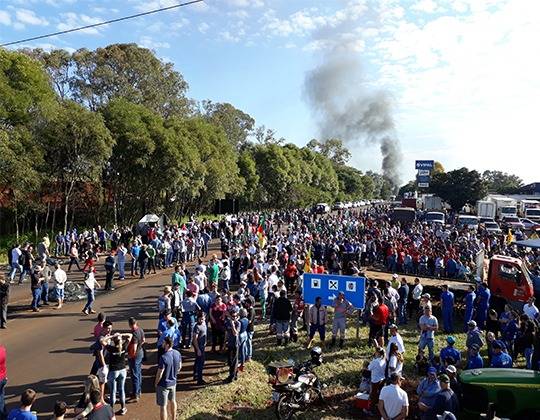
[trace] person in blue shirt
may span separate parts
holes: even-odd
[[[481,283],[478,289],[477,298],[477,310],[476,319],[478,326],[481,330],[484,330],[487,317],[487,313],[489,308],[489,304],[491,293],[488,287],[487,283]]]
[[[470,285],[472,286],[469,286],[468,291],[465,297],[465,310],[464,329],[466,333],[468,330],[468,322],[472,320],[474,311],[474,304],[476,297],[474,286]]]
[[[500,340],[496,340],[492,345],[493,355],[490,367],[495,368],[512,368],[513,364],[512,357],[507,353],[503,351],[504,345]]]
[[[133,242],[130,250],[130,254],[132,258],[131,263],[131,275],[132,277],[136,275],[138,275],[138,259],[140,251],[140,246],[135,242]]]
[[[419,397],[419,406],[422,405],[426,407],[431,407],[434,403],[437,395],[441,389],[440,384],[437,378],[437,369],[431,366],[428,370],[428,376],[421,381],[418,386],[416,391]],[[422,419],[426,419],[428,418],[425,413],[422,413],[420,417]]]
[[[446,339],[448,345],[442,349],[441,348],[440,354],[440,358],[442,363],[444,364],[446,360],[450,357],[453,358],[453,359],[456,364],[460,363],[461,359],[461,352],[455,348],[454,349],[455,339],[453,336],[448,336]]]
[[[21,395],[21,403],[20,407],[12,409],[9,414],[7,418],[9,420],[37,420],[37,416],[31,412],[32,406],[36,399],[36,392],[32,389],[26,389]]]
[[[477,344],[473,344],[469,350],[469,353],[467,363],[465,370],[478,369],[483,368],[483,360],[479,353],[480,348]]]
[[[501,329],[501,339],[504,344],[505,348],[509,348],[511,352],[514,347],[514,343],[519,331],[519,326],[517,320],[516,321],[517,316],[512,310],[508,314],[508,320],[505,325]]]
[[[454,296],[453,292],[449,291],[448,285],[442,285],[443,292],[441,294],[441,305],[443,320],[443,328],[445,333],[450,334],[453,332],[453,322],[454,300]]]

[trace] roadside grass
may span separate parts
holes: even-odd
[[[265,368],[270,362],[291,360],[302,361],[309,359],[309,351],[305,349],[307,335],[305,331],[300,331],[298,343],[290,343],[287,347],[277,346],[275,336],[269,335],[268,324],[260,324],[255,327],[253,360],[246,367],[245,371],[239,374],[239,380],[231,384],[224,384],[220,382],[192,392],[189,399],[179,403],[179,419],[255,419],[260,420],[276,418],[271,401],[271,387],[267,382],[268,378]],[[327,344],[323,346],[324,364],[315,370],[322,381],[328,385],[324,392],[325,404],[313,406],[298,417],[304,419],[342,419],[357,418],[361,416],[360,411],[353,406],[354,397],[361,379],[361,372],[364,361],[370,361],[373,350],[367,344],[368,328],[363,326],[359,327],[359,337],[356,338],[355,320],[350,319],[348,323],[345,345],[343,349],[328,347],[331,336],[331,322],[327,327]],[[404,387],[409,394],[411,409],[415,401],[414,392],[419,379],[414,370],[418,333],[415,323],[411,321],[408,325],[400,328],[406,350],[405,354],[404,373],[406,380]],[[446,344],[446,336],[441,332],[436,334],[435,345],[436,355]],[[454,333],[457,349],[464,350],[466,338],[465,333]],[[226,366],[218,373],[217,378],[224,379],[228,375]],[[456,331],[462,331],[462,322],[456,325]]]

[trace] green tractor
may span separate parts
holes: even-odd
[[[531,370],[496,368],[485,368],[463,371],[460,375],[460,381],[462,385],[463,397],[462,406],[463,418],[478,418],[480,413],[486,413],[489,406],[493,407],[498,417],[523,420],[534,419],[540,419],[540,372]]]

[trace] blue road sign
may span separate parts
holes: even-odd
[[[365,304],[365,287],[366,279],[362,277],[346,276],[326,274],[305,273],[303,280],[303,293],[305,303],[314,304],[316,297],[321,297],[323,305],[332,305],[334,300],[338,297],[338,292],[344,292],[346,298],[355,308],[360,309],[364,308]]]
[[[415,169],[433,169],[434,165],[434,161],[432,160],[416,160],[415,165]]]
[[[430,183],[430,177],[428,174],[427,176],[421,175],[417,175],[417,182],[420,183]]]

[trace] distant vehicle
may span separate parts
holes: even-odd
[[[507,216],[502,219],[502,223],[503,227],[508,228],[514,230],[518,229],[523,230],[525,229],[524,225],[517,216]]]
[[[319,214],[324,214],[330,212],[330,206],[326,203],[319,203],[315,205],[313,209],[314,213]]]
[[[342,202],[338,202],[334,204],[332,208],[334,210],[341,210],[345,209],[345,204]]]
[[[489,233],[496,234],[500,234],[503,232],[502,231],[498,224],[494,221],[490,221],[483,223],[484,229]]]
[[[415,209],[417,209],[417,199],[415,198],[403,198],[401,202],[401,204],[403,207],[407,207]]]
[[[362,206],[360,207],[365,206],[366,206],[366,202],[362,200],[359,202],[359,206]]]
[[[429,211],[433,211],[442,210],[443,208],[443,203],[441,198],[437,196],[425,196],[424,199],[424,210]]]
[[[540,228],[540,223],[527,218],[521,218],[520,221],[523,225],[526,230],[534,230]]]
[[[398,222],[402,222],[407,223],[414,222],[416,218],[416,212],[414,208],[406,207],[397,207],[392,210],[389,216],[391,221]]]
[[[424,220],[428,223],[437,223],[443,225],[445,224],[445,214],[441,212],[432,211],[426,213],[425,216]]]
[[[484,201],[480,200],[476,202],[476,210],[477,216],[481,219],[486,218],[491,219],[495,219],[496,215],[496,205],[494,202],[490,201]]]
[[[506,197],[491,197],[490,200],[495,203],[496,207],[496,217],[500,220],[507,216],[517,216],[517,201],[513,199]]]
[[[518,202],[518,215],[521,217],[525,217],[529,218],[530,217],[526,215],[526,211],[529,209],[540,209],[540,202],[536,200],[523,199]]]
[[[494,222],[496,221],[492,218],[484,217],[479,217],[479,222],[481,223]]]
[[[458,227],[462,227],[470,229],[477,229],[479,224],[479,220],[478,217],[470,215],[458,215],[457,219],[456,224]]]
[[[540,222],[540,208],[526,208],[524,213],[524,217],[530,219],[531,221]]]

